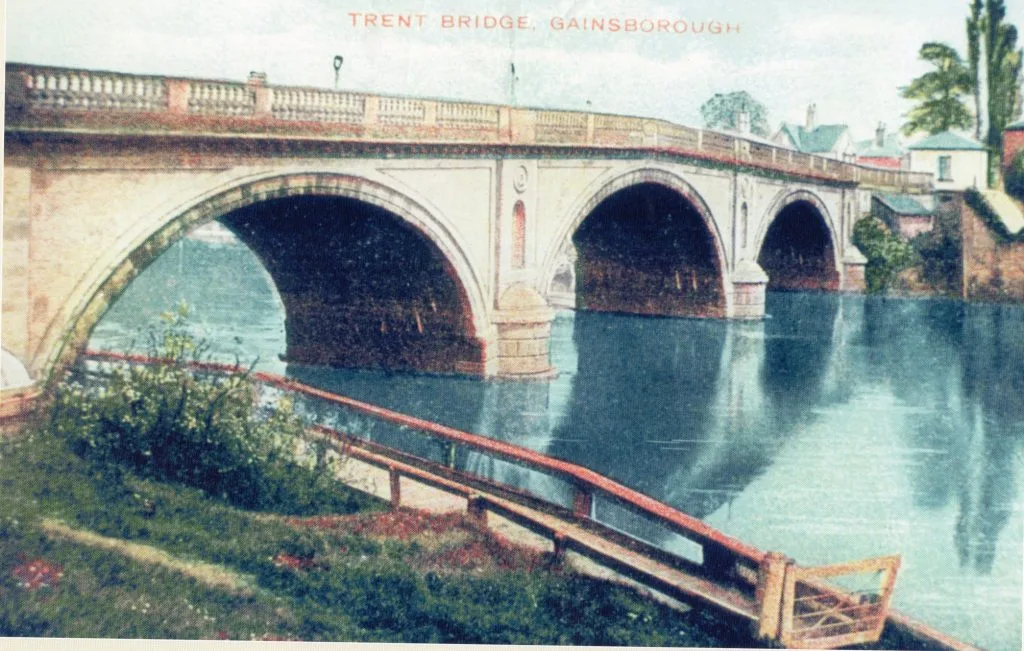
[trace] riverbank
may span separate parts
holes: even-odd
[[[297,518],[237,509],[194,489],[125,475],[117,482],[66,450],[56,438],[38,434],[0,443],[0,572],[0,635],[29,636],[221,639],[633,645],[640,646],[748,646],[743,632],[698,611],[682,613],[626,587],[580,574],[547,554],[489,531],[465,515],[408,509],[393,512],[376,509],[355,515]]]

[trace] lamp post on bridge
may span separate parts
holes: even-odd
[[[342,66],[343,62],[343,57],[340,55],[335,55],[333,61],[333,66],[335,74],[334,87],[335,90],[338,90],[340,77],[340,70]]]

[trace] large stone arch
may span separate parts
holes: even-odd
[[[460,291],[468,319],[466,335],[480,340],[485,347],[490,338],[490,321],[480,276],[470,260],[468,249],[443,215],[409,192],[396,190],[385,182],[347,173],[300,170],[280,170],[221,178],[208,190],[184,203],[163,209],[140,222],[149,225],[141,234],[137,233],[98,262],[88,276],[92,281],[83,280],[66,306],[49,328],[61,328],[56,340],[51,333],[44,337],[34,358],[42,360],[34,366],[48,382],[57,376],[52,372],[66,367],[82,352],[91,331],[112,301],[118,297],[136,275],[192,228],[214,220],[235,210],[273,199],[306,196],[337,197],[357,200],[389,212],[417,231],[440,252]],[[468,373],[483,373],[483,362],[479,368],[467,368]]]
[[[710,232],[716,263],[721,274],[719,281],[723,297],[727,297],[725,277],[729,267],[721,232],[710,208],[698,190],[686,180],[673,171],[661,167],[643,164],[624,171],[620,169],[614,170],[600,177],[587,187],[564,214],[540,269],[539,280],[542,292],[547,293],[561,261],[560,254],[585,219],[604,201],[619,191],[643,184],[656,184],[672,190],[689,203],[699,215],[706,229]]]
[[[784,189],[779,192],[761,215],[751,251],[754,260],[759,259],[769,233],[776,221],[790,206],[801,203],[809,205],[819,216],[825,231],[830,250],[830,267],[835,273],[838,282],[842,275],[842,243],[839,238],[839,231],[828,207],[819,195],[807,189]]]

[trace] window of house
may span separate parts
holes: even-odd
[[[952,181],[951,172],[951,156],[940,156],[938,159],[938,180],[943,181]]]

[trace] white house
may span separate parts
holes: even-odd
[[[974,140],[952,132],[946,131],[926,138],[908,147],[911,171],[931,173],[935,175],[935,190],[940,191],[961,191],[969,187],[987,188],[987,169],[988,159],[987,152],[982,144]]]

